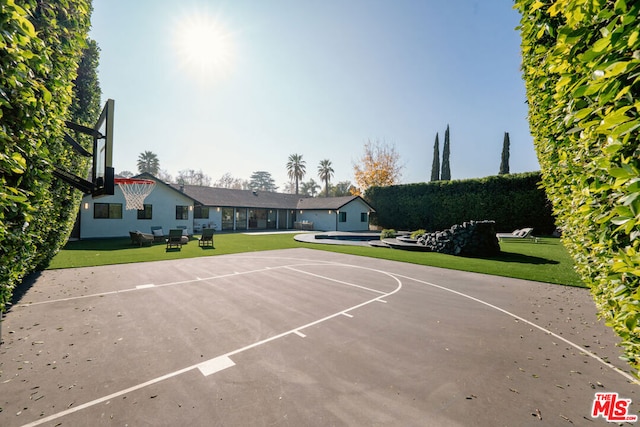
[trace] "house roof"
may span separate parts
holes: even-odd
[[[151,174],[147,172],[134,176],[133,178],[140,179],[148,179],[152,180],[156,182],[156,185],[162,185],[174,191],[178,192],[182,194],[186,197],[192,200],[197,203],[199,201],[195,199],[195,198],[188,194],[180,191],[179,189],[175,188],[172,184],[168,184]]]
[[[354,200],[360,199],[371,211],[375,211],[368,203],[358,196],[328,197],[309,197],[291,194],[261,191],[243,190],[192,185],[168,184],[148,173],[144,173],[135,177],[152,179],[163,185],[167,186],[173,190],[181,193],[200,204],[206,206],[282,209],[321,210],[338,210]]]
[[[203,205],[208,206],[235,207],[260,208],[285,209],[296,209],[300,195],[270,192],[208,187],[203,186],[170,184],[175,188],[179,189],[183,188],[183,192],[196,200]]]
[[[323,210],[325,209],[338,210],[354,200],[359,199],[372,211],[375,211],[368,203],[358,196],[344,196],[342,197],[331,197],[325,198],[321,197],[300,199],[297,206],[297,209],[315,210]]]

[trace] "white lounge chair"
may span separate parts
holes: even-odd
[[[522,241],[533,240],[536,244],[540,240],[536,237],[531,235],[533,228],[524,228],[515,230],[511,233],[497,233],[496,235],[499,241],[507,240],[512,241]]]

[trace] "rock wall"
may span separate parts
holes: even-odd
[[[457,224],[447,230],[424,234],[418,238],[418,243],[425,246],[434,252],[454,255],[483,257],[494,256],[500,253],[500,248],[495,229],[495,221],[473,221],[465,222],[461,225]]]

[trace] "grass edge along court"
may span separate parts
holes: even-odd
[[[377,258],[435,267],[529,280],[569,286],[585,287],[575,271],[572,259],[558,238],[544,237],[538,243],[520,242],[501,242],[501,255],[490,258],[471,258],[425,252],[417,252],[365,246],[336,245],[305,243],[294,240],[293,234],[264,234],[258,235],[234,233],[215,235],[215,248],[199,247],[197,240],[193,240],[179,251],[166,251],[164,242],[142,247],[132,245],[129,238],[100,239],[68,242],[62,250],[53,258],[48,269],[57,269],[181,259],[198,257],[293,248],[305,248]]]

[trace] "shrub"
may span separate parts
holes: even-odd
[[[412,240],[413,239],[416,239],[426,233],[426,230],[424,229],[420,229],[412,232],[410,236]]]
[[[380,239],[390,238],[394,238],[395,237],[397,233],[396,230],[392,229],[383,229],[380,236]]]
[[[640,366],[640,299],[638,292],[640,281],[640,150],[638,145],[640,125],[640,78],[640,31],[637,18],[640,14],[640,2],[596,0],[592,1],[564,0],[545,2],[530,0],[516,0],[516,6],[522,14],[521,23],[523,70],[529,107],[529,121],[542,171],[542,181],[563,231],[563,241],[576,263],[578,271],[585,283],[590,286],[600,314],[622,339],[626,357],[636,371]]]
[[[370,188],[365,192],[365,199],[377,210],[371,221],[384,228],[407,229],[413,230],[423,228],[429,231],[443,230],[470,220],[494,220],[498,231],[512,231],[519,228],[533,227],[538,234],[550,234],[555,228],[555,220],[551,213],[551,206],[543,189],[539,188],[541,177],[540,172],[494,176],[478,179],[433,182]]]
[[[72,162],[69,157],[70,150],[63,141],[64,121],[69,119],[68,111],[73,95],[73,81],[89,27],[90,0],[67,0],[55,2],[24,0],[20,1],[2,1],[0,8],[0,21],[3,29],[0,35],[0,93],[0,115],[2,122],[0,129],[0,248],[0,311],[4,311],[15,286],[24,276],[39,266],[46,265],[68,235],[69,227],[79,203],[72,199],[73,191],[52,177],[52,165],[63,165],[76,174],[84,167],[86,173],[86,162]]]

